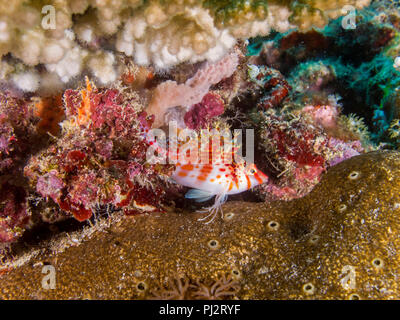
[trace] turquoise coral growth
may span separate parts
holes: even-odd
[[[399,53],[399,14],[398,7],[391,5],[385,1],[375,1],[370,7],[357,11],[356,21],[357,25],[356,29],[343,29],[341,18],[332,21],[324,28],[311,30],[306,32],[292,31],[255,39],[250,44],[251,53],[255,54],[262,48],[256,62],[277,68],[282,72],[293,89],[293,102],[300,106],[305,103],[310,104],[327,104],[333,95],[343,104],[344,113],[348,115],[352,113],[362,117],[371,132],[370,136],[376,144],[382,143],[396,146],[397,142],[391,138],[390,126],[399,116],[398,90],[400,74],[395,62]]]

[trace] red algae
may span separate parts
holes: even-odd
[[[208,92],[203,98],[201,102],[192,106],[189,111],[185,114],[184,119],[186,126],[191,129],[196,129],[205,128],[209,124],[212,119],[220,115],[224,112],[224,103],[220,96],[216,93]]]
[[[64,211],[74,216],[77,220],[82,221],[89,219],[97,207],[110,204],[117,209],[121,208],[129,212],[133,210],[140,212],[150,211],[154,208],[162,209],[167,191],[167,185],[163,176],[167,177],[171,172],[172,166],[159,166],[146,164],[146,151],[149,145],[143,138],[143,130],[151,127],[152,118],[145,115],[138,98],[133,94],[125,95],[117,89],[97,89],[87,80],[86,89],[80,90],[67,90],[64,95],[66,113],[69,117],[63,124],[63,132],[55,145],[40,154],[33,156],[25,168],[25,174],[31,184],[41,196],[46,197],[47,201],[53,201]]]

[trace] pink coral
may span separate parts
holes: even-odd
[[[191,129],[195,129],[204,128],[211,119],[217,116],[222,114],[224,111],[224,103],[218,94],[214,93],[207,93],[203,98],[201,102],[192,106],[189,111],[185,114],[184,119],[186,126]]]
[[[209,92],[211,85],[216,84],[222,80],[231,76],[235,71],[239,62],[238,54],[234,52],[227,55],[219,61],[215,63],[206,63],[202,68],[197,71],[195,75],[183,84],[179,84],[174,81],[166,81],[157,86],[153,94],[152,100],[146,110],[148,114],[155,115],[155,119],[154,126],[157,127],[161,126],[164,120],[164,115],[169,108],[180,106],[186,107],[186,108],[201,102],[204,96]]]
[[[265,121],[265,126],[262,133],[267,159],[271,166],[270,170],[275,179],[271,179],[269,183],[263,185],[259,188],[266,199],[281,199],[288,200],[306,195],[320,181],[322,173],[329,167],[364,152],[360,141],[343,141],[337,138],[330,136],[332,125],[337,126],[335,109],[330,107],[324,108],[309,108],[305,111],[317,112],[315,117],[305,117],[303,112],[298,118],[291,119],[284,115],[277,115],[276,111],[272,111],[264,115]]]
[[[341,162],[350,158],[358,155],[363,152],[364,152],[364,148],[362,146],[360,141],[356,141],[346,142],[334,138],[330,138],[328,144],[329,147],[337,151],[335,156],[334,157],[334,158],[329,161],[329,166],[333,166]]]
[[[23,184],[24,180],[22,166],[36,149],[42,147],[45,140],[37,131],[35,126],[37,118],[35,117],[32,106],[28,100],[13,97],[9,91],[0,92],[0,172],[1,176],[0,189],[0,243],[9,243],[14,241],[21,236],[26,227],[30,222],[31,215],[27,200],[29,193],[28,186]]]
[[[338,115],[339,117],[339,111],[337,107],[328,105],[321,106],[317,105],[319,106],[307,106],[302,109],[302,112],[307,113],[311,115],[315,123],[325,128],[326,129],[332,129],[336,127],[337,127]]]
[[[33,113],[33,110],[27,101],[10,96],[8,92],[4,93],[0,93],[0,174],[6,168],[10,174],[12,170],[14,174],[18,174],[20,171],[20,165],[24,158],[29,155],[30,150],[36,145],[31,141],[38,138],[37,133],[33,124],[36,119]]]
[[[25,227],[28,223],[30,219],[30,214],[27,209],[26,198],[26,192],[23,188],[10,185],[6,183],[1,186],[0,191],[0,243],[8,243],[12,242],[21,235]]]
[[[98,196],[99,190],[102,183],[101,179],[97,178],[94,172],[89,173],[83,173],[78,176],[73,176],[70,182],[69,192],[67,196],[70,200],[70,203],[78,206],[82,206],[88,209],[94,209],[87,206],[96,203]]]
[[[44,197],[49,197],[53,199],[54,201],[58,201],[62,193],[62,190],[65,186],[64,181],[63,183],[62,179],[57,176],[57,170],[53,170],[48,173],[41,176],[38,180],[36,186],[36,191]]]
[[[37,192],[65,212],[73,215],[77,220],[82,221],[90,218],[95,208],[110,204],[115,208],[121,208],[128,214],[138,213],[147,210],[162,210],[167,193],[173,192],[174,188],[168,187],[162,177],[172,173],[173,166],[169,165],[162,166],[146,164],[146,152],[149,146],[142,135],[151,128],[152,117],[143,112],[139,97],[131,93],[127,94],[115,89],[96,89],[88,86],[83,95],[82,91],[70,90],[65,91],[64,99],[67,117],[63,134],[54,145],[31,158],[25,169],[25,174]],[[85,111],[83,121],[76,121],[83,107]]]
[[[14,145],[16,144],[17,140],[14,134],[14,130],[12,126],[8,123],[1,123],[0,126],[0,172],[11,167],[13,164],[13,160],[17,160],[10,155],[14,149]]]

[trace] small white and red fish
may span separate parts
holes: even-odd
[[[246,164],[243,158],[237,156],[237,149],[236,144],[228,143],[225,150],[219,142],[213,143],[209,143],[213,138],[212,134],[204,140],[209,141],[199,149],[199,163],[190,163],[190,161],[181,164],[177,163],[172,178],[178,183],[188,187],[193,188],[186,193],[185,197],[199,202],[203,202],[208,200],[215,196],[215,200],[214,205],[202,211],[210,213],[206,217],[199,220],[211,219],[207,223],[212,222],[219,211],[222,213],[222,205],[226,202],[228,195],[237,194],[243,192],[268,181],[268,177],[264,173],[257,169],[255,164]],[[184,151],[180,148],[182,144],[178,144],[176,155],[180,156]],[[194,140],[194,146],[198,142]],[[217,141],[220,141],[219,136]]]
[[[195,188],[188,191],[185,197],[189,199],[193,199],[198,202],[204,202],[216,196],[214,205],[206,209],[211,214],[199,220],[205,220],[210,217],[212,218],[207,223],[212,222],[219,211],[222,211],[221,206],[226,202],[228,195],[237,194],[248,190],[256,186],[268,181],[268,177],[252,164],[246,167],[243,163],[237,164],[212,164],[187,164],[183,165],[177,164],[176,169],[172,176],[175,181],[180,184],[188,187]]]
[[[176,163],[176,168],[171,178],[177,183],[187,187],[193,188],[186,193],[185,197],[200,202],[204,202],[215,196],[215,201],[213,206],[207,208],[202,212],[209,212],[208,216],[198,220],[205,220],[211,217],[207,223],[212,222],[219,211],[222,213],[222,205],[226,202],[228,195],[237,194],[243,192],[268,181],[268,176],[258,170],[255,164],[247,164],[239,157],[235,157],[237,150],[232,144],[232,148],[226,150],[219,145],[211,143],[207,143],[201,146],[198,152],[198,161],[192,162],[187,159],[181,163]],[[161,148],[154,139],[145,136],[145,138],[158,154],[169,159],[175,159],[176,162],[180,157],[188,151],[181,146],[191,147],[198,147],[198,140],[184,141],[170,140],[168,150]],[[213,137],[211,134],[205,141],[210,141]],[[239,158],[239,162],[231,160]]]

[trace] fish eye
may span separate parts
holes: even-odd
[[[250,175],[251,174],[255,174],[256,172],[257,171],[253,168],[249,170]]]

